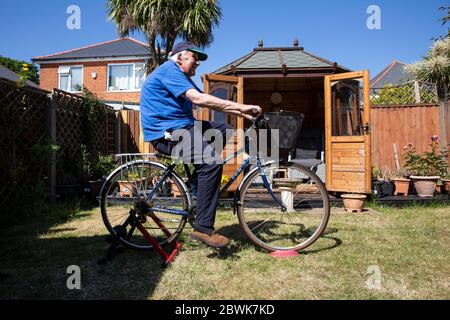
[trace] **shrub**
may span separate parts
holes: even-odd
[[[447,175],[448,165],[447,161],[448,155],[448,149],[445,147],[440,148],[439,140],[437,136],[433,136],[431,139],[432,141],[429,145],[431,151],[426,151],[419,155],[411,143],[404,147],[405,152],[403,156],[405,161],[405,168],[410,174],[420,176],[439,176],[443,177]]]

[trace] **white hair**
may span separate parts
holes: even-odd
[[[184,50],[182,51],[177,53],[170,56],[170,59],[175,62],[177,62],[179,54],[180,56],[181,57],[187,53],[188,51],[189,50]]]

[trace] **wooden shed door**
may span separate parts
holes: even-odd
[[[326,154],[326,186],[329,191],[342,192],[371,193],[371,147],[370,124],[370,83],[368,70],[325,76],[325,118]]]
[[[243,86],[243,77],[238,77],[209,74],[205,74],[204,77],[204,92],[222,99],[229,100],[240,103],[244,103]],[[243,130],[244,124],[244,118],[236,115],[228,114],[205,108],[202,111],[202,120],[208,120],[228,123],[232,128]],[[229,154],[240,149],[244,146],[244,138],[243,134],[239,135],[235,134],[243,131],[237,131],[229,141],[227,147]],[[230,178],[242,162],[243,160],[243,155],[242,153],[229,164],[225,164],[223,174]],[[231,191],[235,191],[241,180],[241,176],[236,182],[231,185],[229,189]]]

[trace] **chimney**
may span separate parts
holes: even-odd
[[[260,39],[258,42],[258,47],[261,48],[263,47],[263,40]]]
[[[299,43],[299,41],[297,37],[294,38],[294,44],[293,42],[294,47],[298,47]]]

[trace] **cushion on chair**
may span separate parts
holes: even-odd
[[[299,135],[299,138],[296,145],[295,152],[292,158],[297,159],[321,159],[321,153],[324,149],[323,132],[323,128],[302,128]]]
[[[317,159],[318,157],[318,150],[310,150],[306,149],[296,148],[295,151],[295,159]]]
[[[301,165],[305,167],[310,168],[315,167],[322,163],[323,162],[319,159],[292,159],[291,162]]]

